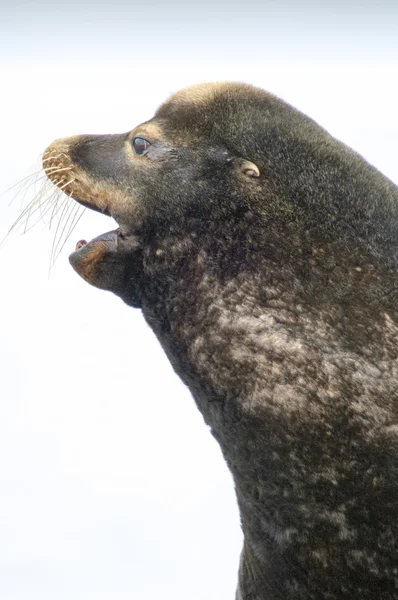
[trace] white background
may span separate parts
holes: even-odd
[[[79,238],[89,239],[115,226],[110,220],[87,211],[48,275],[53,232],[40,223],[24,236],[14,233],[0,249],[0,599],[5,600],[160,600],[233,600],[241,537],[232,481],[220,453],[186,389],[177,378],[139,312],[124,306],[118,298],[87,286],[72,270],[66,258]],[[317,120],[333,134],[357,150],[393,180],[398,181],[397,149],[398,141],[398,10],[394,2],[268,2],[187,4],[146,2],[72,3],[10,2],[0,8],[0,117],[1,121],[0,192],[34,171],[38,157],[53,139],[78,133],[112,133],[126,131],[152,115],[158,104],[177,89],[199,81],[236,80],[255,84],[279,95]],[[12,191],[0,196],[0,238],[5,235],[22,208],[35,194],[32,186],[12,201]]]

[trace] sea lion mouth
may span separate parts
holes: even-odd
[[[122,235],[120,227],[118,229],[101,234],[88,242],[85,240],[80,240],[76,243],[75,250],[70,256],[69,259],[73,267],[78,270],[82,263],[82,262],[87,263],[88,259],[91,263],[97,255],[97,260],[101,258],[101,256],[105,250],[113,251],[113,252],[117,251],[117,237]],[[106,209],[101,209],[92,203],[75,196],[72,196],[74,201],[78,202],[81,205],[93,211],[98,212],[107,216],[112,217],[111,213]]]
[[[105,251],[114,252],[118,252],[118,239],[124,239],[128,238],[128,233],[122,230],[120,226],[117,229],[101,234],[90,241],[80,240],[76,243],[75,250],[70,256],[69,259],[72,265],[77,270],[83,259],[86,263],[89,256],[92,262],[96,256],[99,261]],[[84,200],[81,197],[71,194],[72,199],[88,209],[112,218],[114,217],[108,208],[102,208],[90,201]]]

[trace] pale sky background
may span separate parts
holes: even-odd
[[[233,600],[241,542],[239,521],[231,479],[218,449],[186,389],[173,372],[154,337],[137,310],[126,307],[117,297],[90,287],[72,271],[67,258],[79,238],[91,238],[114,227],[111,220],[87,211],[49,275],[48,271],[53,233],[41,223],[23,236],[15,234],[0,249],[0,600]],[[158,104],[177,89],[199,81],[234,80],[249,82],[275,93],[316,119],[337,137],[360,152],[390,178],[398,183],[398,2],[287,2],[283,1],[175,3],[146,2],[26,2],[3,2],[0,9],[1,98],[0,192],[34,171],[38,157],[54,138],[81,133],[115,133],[129,130],[152,115]],[[4,236],[35,190],[29,187],[24,198],[7,192],[0,197],[0,237]]]

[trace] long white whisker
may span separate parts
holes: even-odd
[[[7,190],[15,190],[15,197],[21,198],[21,212],[11,227],[5,239],[14,231],[18,229],[25,233],[35,226],[40,221],[44,222],[51,229],[55,230],[50,255],[50,268],[53,266],[65,246],[67,241],[86,210],[84,206],[74,202],[71,197],[73,193],[73,183],[77,180],[73,175],[73,166],[62,166],[62,157],[67,155],[63,152],[57,152],[42,159],[42,168],[28,175]],[[28,193],[32,192],[32,186],[34,191],[32,199],[23,207]],[[35,189],[38,183],[40,183],[40,189]],[[51,162],[46,168],[46,162]]]
[[[51,209],[56,202],[56,199],[60,197],[59,195],[55,195],[47,201],[46,199],[45,209],[43,213],[41,210],[42,206],[37,206],[29,215],[28,219],[25,224],[23,232],[24,234],[31,230],[34,226],[35,227],[40,220],[44,221],[44,218]],[[32,221],[32,218],[32,217],[36,212],[40,211],[40,217]],[[28,227],[28,222],[33,221],[31,223]]]
[[[84,212],[86,211],[86,207],[80,205],[76,203],[76,207],[75,214],[73,218],[72,222],[66,236],[66,241],[70,236]]]
[[[52,154],[42,160],[42,163],[46,162],[49,160],[56,160],[62,156],[68,157],[67,156],[65,152],[61,152],[60,154],[54,155]]]
[[[40,216],[43,221],[45,221],[45,217],[50,210],[54,210],[54,207],[57,206],[59,200],[62,196],[62,192],[59,190],[55,190],[52,194],[45,199],[44,203],[40,203],[38,207],[40,210]]]
[[[63,241],[54,257],[54,263],[62,251],[72,232],[75,228],[83,215],[86,209],[85,207],[77,205],[76,203],[76,207],[72,213],[68,217],[68,221],[70,217],[73,214],[72,221],[66,234],[61,236],[60,243],[63,237]],[[65,229],[67,224],[65,223]]]
[[[62,223],[65,216],[65,210],[67,215],[70,205],[68,196],[66,196],[63,204],[64,204],[55,232],[51,251],[50,260],[50,264],[54,264],[56,251],[59,244],[58,232],[59,232],[61,224]]]
[[[51,173],[51,175],[54,175],[59,172],[72,170],[74,168],[70,167],[66,167],[62,168],[56,167],[47,167],[49,168],[44,168],[44,170],[47,175]]]
[[[60,192],[59,196],[58,197],[59,199],[63,198],[63,201],[57,201],[53,203],[52,207],[53,207],[49,223],[49,227],[51,230],[53,220],[58,214],[60,211],[64,203],[69,201],[67,196],[59,190]]]
[[[58,251],[59,247],[62,242],[67,226],[74,212],[75,208],[73,204],[68,202],[67,209],[65,216],[65,218],[60,222],[62,226],[62,229],[60,234],[56,242],[54,253],[55,257],[58,256],[59,252]]]
[[[19,225],[22,220],[26,219],[25,227],[32,216],[38,209],[41,202],[42,197],[47,190],[46,184],[34,197],[32,201],[28,205],[22,212],[12,226],[9,231],[9,233],[15,229]],[[23,198],[26,196],[27,190],[25,190]]]
[[[74,178],[72,179],[61,186],[59,186],[59,189],[62,190],[70,184],[74,182],[76,178]]]
[[[24,185],[28,185],[31,179],[32,180],[36,180],[36,179],[41,172],[42,174],[42,169],[40,169],[35,172],[28,175],[2,192],[1,195],[3,195],[9,192],[15,188],[23,187]],[[44,177],[43,175],[40,179]]]

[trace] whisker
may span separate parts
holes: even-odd
[[[51,154],[47,157],[42,160],[42,163],[46,162],[49,160],[56,160],[62,156],[63,156],[67,157],[66,153],[62,152],[56,155]]]
[[[38,207],[40,211],[40,217],[43,222],[45,222],[45,217],[52,208],[57,205],[59,200],[62,196],[62,192],[56,189],[51,195],[44,199],[44,203],[39,202]]]
[[[37,171],[28,175],[5,190],[0,194],[3,195],[9,192],[15,188],[17,187],[21,187],[25,185],[28,185],[30,180],[35,180],[37,176],[41,173],[42,173],[42,169],[38,169]],[[44,177],[43,175],[40,179]]]
[[[68,210],[71,205],[69,201],[71,197],[65,196],[65,199],[63,203],[63,207],[55,232],[51,251],[50,258],[50,264],[54,264],[55,260],[55,255],[59,244],[59,240],[58,233],[60,229],[61,224],[65,217],[65,210],[68,215]]]
[[[61,229],[60,234],[56,241],[54,252],[54,254],[58,254],[57,253],[59,246],[62,242],[63,237],[65,233],[67,226],[74,212],[75,208],[73,204],[68,201],[67,203],[67,207],[66,212],[63,218],[60,219],[60,221]]]
[[[74,182],[77,179],[75,178],[72,179],[63,185],[58,187],[60,188],[58,189],[62,190],[70,184]]]
[[[75,212],[75,216],[69,229],[65,241],[67,241],[70,237],[84,213],[85,211],[86,213],[87,208],[76,203],[77,208]]]
[[[53,220],[59,213],[63,206],[65,202],[69,202],[70,194],[68,199],[68,195],[67,195],[61,191],[58,197],[60,200],[62,197],[62,201],[57,201],[53,203],[52,207],[52,211],[49,223],[49,227],[51,230]]]
[[[59,240],[60,244],[63,237],[63,240],[58,250],[53,258],[54,262],[55,262],[65,246],[75,228],[86,210],[86,208],[77,204],[76,203],[76,208],[72,211],[68,217],[68,221],[70,217],[73,214],[72,221],[66,234],[64,236],[64,230]],[[65,229],[67,224],[65,223]]]
[[[43,207],[43,203],[42,201],[44,196],[44,206],[52,202],[53,198],[57,198],[57,190],[52,191],[50,195],[46,197],[48,190],[49,186],[45,184],[42,188],[28,205],[25,210],[20,217],[26,216],[26,226],[27,223],[35,213],[42,211]]]
[[[73,169],[72,167],[68,167],[60,168],[56,166],[52,167],[44,168],[44,170],[47,175],[50,173],[53,175],[59,172],[71,170]]]
[[[50,255],[50,269],[52,268],[86,209],[72,200],[73,189],[68,193],[76,179],[73,175],[73,166],[62,166],[62,162],[57,162],[67,155],[63,152],[57,152],[43,158],[41,168],[28,175],[8,189],[7,191],[14,190],[14,195],[12,201],[17,197],[21,199],[21,212],[10,228],[3,241],[13,232],[18,229],[24,234],[37,225],[39,221],[43,222],[54,231]],[[27,195],[31,193],[33,187],[33,197],[26,203]],[[51,161],[49,165],[45,166],[47,161]]]
[[[28,222],[26,222],[23,232],[24,234],[28,232],[36,226],[40,220],[44,220],[44,217],[51,208],[53,204],[50,204],[46,209],[43,214],[44,215],[40,214],[40,218],[35,219],[37,220],[32,221],[31,216],[40,209],[37,206],[35,210],[29,216],[29,222],[32,222],[31,223],[28,227]]]
[[[10,229],[9,233],[15,229],[19,225],[22,220],[26,218],[26,221],[29,221],[30,215],[35,213],[38,210],[41,198],[46,190],[47,189],[43,189],[37,193],[33,199],[28,205],[22,212],[16,220]],[[26,190],[23,197],[25,197],[27,192]]]

